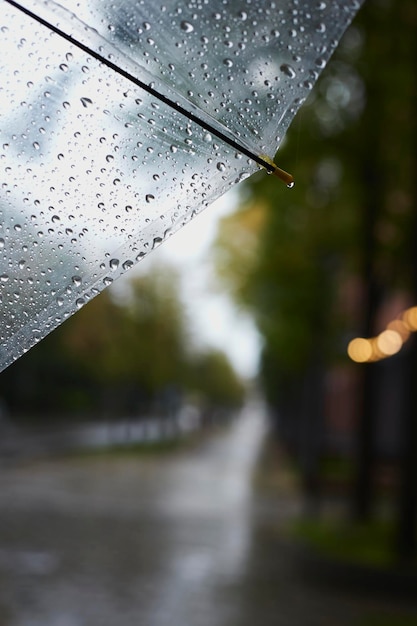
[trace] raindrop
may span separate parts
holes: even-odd
[[[146,202],[148,203],[152,202],[155,198],[155,196],[151,194],[147,194],[145,198]]]
[[[37,150],[41,149],[40,148],[40,144],[36,141],[34,142],[33,143],[33,147]]]
[[[63,306],[64,302],[63,298],[61,297],[57,297],[56,302],[59,307]]]
[[[103,282],[105,286],[109,286],[111,283],[112,285],[113,279],[110,277],[105,277],[103,280]]]
[[[2,238],[0,238],[0,249],[3,249],[5,245],[5,240]]]
[[[80,100],[83,106],[86,108],[88,107],[88,105],[92,104],[92,100],[89,98],[85,97],[81,97]]]
[[[69,71],[68,70],[68,65],[64,63],[63,63],[59,65],[59,69],[60,69],[65,72]]]
[[[119,265],[119,260],[115,258],[114,258],[110,260],[109,265],[111,270],[114,271],[118,269]]]
[[[229,67],[229,68],[233,66],[233,61],[231,59],[227,58],[223,60],[223,64],[227,66],[225,67]]]
[[[133,265],[133,261],[129,260],[126,260],[123,264],[122,266],[123,270],[127,270],[131,268]]]
[[[68,101],[64,101],[63,104],[63,108],[67,109],[70,108],[70,103]]]
[[[293,181],[289,182],[289,184],[288,182],[287,187],[291,189],[295,186],[295,182]]]
[[[77,275],[76,275],[72,277],[72,282],[75,286],[79,287],[81,285],[82,281],[81,277]]]
[[[224,172],[226,169],[226,167],[224,163],[222,162],[218,162],[217,165],[217,169],[222,172]]]
[[[85,302],[86,301],[82,298],[78,298],[75,303],[78,309],[80,309],[84,306]]]
[[[6,274],[4,273],[0,275],[0,281],[3,282],[8,282],[9,278],[10,277]]]
[[[288,64],[282,64],[280,67],[280,69],[284,74],[290,78],[294,78],[296,76],[296,72],[293,67]]]
[[[212,141],[212,135],[210,133],[206,133],[203,138],[204,142],[209,143]]]
[[[194,28],[192,24],[187,21],[183,20],[180,25],[182,30],[188,33],[193,32],[194,30]]]
[[[112,162],[110,161],[114,160],[114,156],[109,154],[110,155],[108,155],[105,157],[107,162]]]
[[[16,232],[20,232],[22,229],[21,225],[20,224],[16,224],[14,227],[14,229]]]
[[[242,12],[239,12],[238,16],[242,21],[246,21],[248,16],[246,12],[244,11],[240,11]]]

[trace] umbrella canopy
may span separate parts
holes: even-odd
[[[0,370],[7,366],[225,191],[257,170],[261,166],[291,184],[291,177],[277,168],[267,155],[274,155],[291,120],[306,97],[361,3],[353,0],[235,0],[193,0],[189,2],[144,0],[65,0],[65,7],[50,0],[1,0],[0,26],[0,150],[1,166],[0,225]]]

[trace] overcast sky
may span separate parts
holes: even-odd
[[[233,190],[223,196],[166,241],[139,264],[135,272],[146,272],[152,264],[168,263],[176,266],[180,271],[183,292],[182,296],[189,311],[192,322],[192,332],[198,344],[206,344],[223,349],[228,355],[236,369],[241,375],[251,377],[257,372],[260,344],[259,336],[250,317],[237,309],[225,292],[213,289],[213,261],[210,247],[216,236],[217,226],[220,219],[235,209],[238,201],[238,192]],[[129,271],[125,279],[132,275]]]

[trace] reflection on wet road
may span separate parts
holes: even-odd
[[[168,458],[141,459],[129,458],[66,460],[40,463],[18,469],[4,471],[1,479],[0,564],[0,623],[21,626],[56,626],[145,624],[152,626],[179,624],[231,624],[233,605],[219,597],[244,574],[250,538],[251,475],[265,433],[265,423],[259,411],[247,410],[240,420],[236,421],[227,432],[212,438],[197,450]]]
[[[253,491],[251,478],[265,435],[265,422],[260,407],[249,407],[229,429],[192,450],[156,458],[121,457],[64,459],[5,469],[0,478],[0,626],[253,626],[342,626],[362,623],[355,620],[359,609],[350,598],[317,592],[298,580],[286,543],[277,532],[280,519],[290,513],[295,501],[283,499],[265,507]]]

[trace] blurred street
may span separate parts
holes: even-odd
[[[283,531],[285,522],[299,511],[299,501],[288,488],[273,496],[254,490],[253,477],[266,435],[266,423],[261,407],[252,404],[231,426],[195,447],[163,455],[135,456],[129,455],[83,456],[41,461],[3,468],[0,479],[0,626],[250,626],[257,624],[264,626],[360,626],[379,622],[366,620],[384,612],[385,604],[365,595],[357,597],[308,582],[300,573],[296,552]]]

